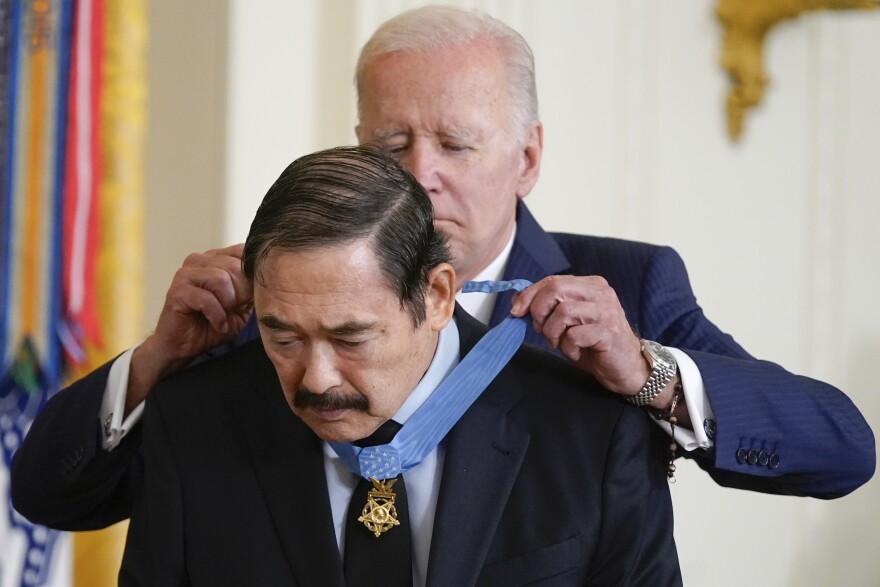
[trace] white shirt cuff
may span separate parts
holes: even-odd
[[[699,448],[708,449],[714,446],[715,417],[706,394],[701,374],[695,362],[683,351],[674,348],[666,347],[677,361],[681,380],[683,393],[687,408],[694,430],[689,430],[676,425],[673,436],[677,444],[687,451],[692,451]],[[670,435],[672,427],[666,420],[655,420]]]
[[[141,343],[137,344],[115,360],[110,370],[99,414],[99,420],[102,430],[102,445],[105,450],[110,451],[114,449],[141,418],[144,407],[143,401],[123,420],[131,360],[133,352]]]

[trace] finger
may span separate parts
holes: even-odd
[[[188,284],[179,284],[169,290],[166,300],[166,306],[175,313],[185,315],[200,314],[205,318],[214,330],[223,333],[228,331],[227,311],[213,293],[206,289]]]
[[[557,304],[553,311],[545,320],[539,332],[544,335],[553,348],[557,348],[560,340],[569,327],[584,324],[591,324],[599,322],[601,317],[597,304],[590,302],[565,302]]]
[[[237,304],[251,303],[253,296],[252,284],[244,275],[241,260],[244,244],[240,243],[220,249],[213,249],[201,254],[197,253],[188,256],[184,263],[184,267],[193,268],[197,267],[219,269],[228,274],[235,291]]]
[[[611,289],[603,278],[596,276],[549,276],[531,286],[514,298],[512,313],[517,316],[521,316],[528,312],[541,323],[553,310],[558,303],[572,301],[588,301],[595,300],[604,290]]]
[[[185,291],[190,291],[189,287],[205,290],[213,294],[224,308],[231,310],[240,304],[233,279],[229,272],[217,267],[182,267],[175,275],[172,285],[178,295]]]
[[[520,317],[529,312],[535,313],[532,307],[536,299],[555,298],[554,292],[559,288],[561,280],[566,276],[549,276],[533,284],[521,292],[514,295],[511,313],[516,316]]]
[[[253,289],[251,281],[245,277],[241,264],[240,262],[228,271],[231,281],[236,293],[236,298],[239,305],[251,305],[253,302]]]
[[[240,262],[232,257],[225,257],[215,256],[212,264],[204,265],[196,265],[190,264],[180,268],[174,278],[173,284],[191,284],[208,290],[214,293],[225,308],[229,310],[252,302],[253,292],[251,283],[243,274]]]
[[[219,255],[232,257],[240,260],[242,256],[244,247],[244,243],[238,243],[220,249],[216,249],[209,252]]]
[[[567,328],[560,338],[558,346],[558,350],[565,356],[573,361],[579,361],[585,351],[590,351],[603,346],[604,336],[601,326],[594,324],[582,324]]]
[[[533,300],[536,295],[544,286],[544,280],[542,280],[521,291],[514,294],[512,300],[511,314],[520,318],[530,311],[530,307]]]
[[[532,317],[534,327],[536,332],[543,333],[546,326],[546,322],[558,311],[560,311],[559,306],[567,302],[564,292],[555,284],[550,283],[544,286],[534,295],[529,305],[528,310]],[[562,314],[556,318],[563,318]],[[562,309],[563,315],[566,310]]]
[[[227,309],[251,303],[253,298],[253,290],[251,282],[244,275],[240,261],[232,257],[224,257],[221,262],[219,257],[216,265],[204,267],[197,273],[193,274],[195,278],[205,280],[205,287],[213,291],[217,288],[216,292],[218,297]]]
[[[238,244],[218,249],[211,249],[202,253],[192,253],[187,256],[184,261],[183,266],[199,267],[214,266],[230,267],[241,264],[241,258],[243,250],[243,243]]]
[[[249,283],[245,280],[238,283],[247,287],[247,291],[240,291],[233,283],[232,277],[224,271],[213,268],[180,268],[167,295],[167,303],[179,313],[195,312],[204,314],[214,329],[222,333],[227,333],[230,323],[233,329],[239,329],[239,322],[249,316],[252,308],[252,296]]]

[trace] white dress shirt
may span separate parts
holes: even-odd
[[[408,503],[413,553],[413,586],[420,587],[425,585],[435,513],[443,466],[444,450],[442,444],[427,455],[419,465],[404,473]],[[440,334],[437,348],[431,364],[418,384],[392,419],[403,426],[458,363],[460,351],[458,328],[452,319]],[[324,464],[334,526],[341,557],[344,561],[344,536],[348,506],[359,478],[347,468],[329,444],[324,443]]]

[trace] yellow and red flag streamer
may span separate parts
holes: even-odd
[[[88,371],[137,340],[141,307],[141,229],[143,149],[145,125],[145,90],[146,0],[0,0],[0,434],[3,458],[0,481],[8,480],[8,463],[38,410],[72,375]],[[0,564],[3,585],[58,584],[49,577],[58,534],[32,525],[5,507],[0,510]],[[104,580],[85,568],[77,573],[80,584],[113,584],[118,561],[106,564],[87,556],[109,573]],[[8,486],[0,485],[8,505]]]

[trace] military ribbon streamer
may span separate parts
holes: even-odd
[[[0,487],[6,505],[0,512],[0,587],[71,584],[70,559],[58,560],[66,536],[29,523],[9,506],[9,468],[13,456],[39,410],[69,379],[72,373],[94,367],[109,322],[103,317],[99,277],[99,257],[106,244],[102,231],[107,222],[119,223],[100,196],[116,160],[103,151],[109,137],[103,100],[108,94],[106,57],[107,25],[105,0],[0,0],[0,442],[3,454]],[[140,125],[131,126],[128,133],[138,141]],[[127,281],[124,276],[116,275],[115,280]]]

